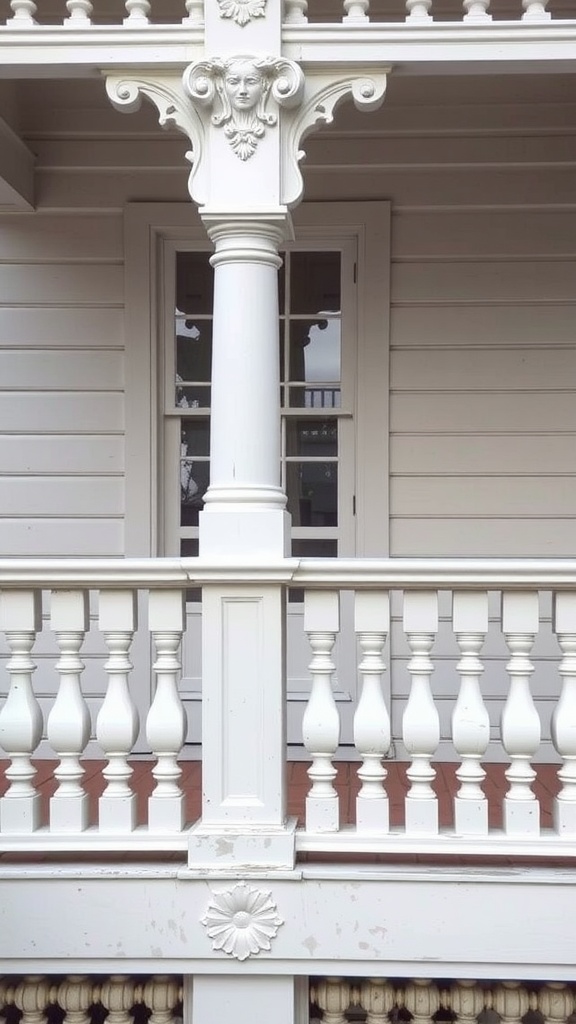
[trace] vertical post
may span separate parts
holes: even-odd
[[[385,593],[360,592],[355,594],[355,629],[362,656],[359,668],[359,674],[362,680],[362,690],[354,718],[354,735],[355,745],[363,760],[358,772],[362,785],[356,801],[356,826],[359,831],[372,831],[389,832],[389,799],[383,787],[387,772],[382,762],[390,747],[391,741],[390,718],[382,691],[382,678],[385,668],[383,653],[390,622],[389,595]]]
[[[232,1021],[236,1024],[254,1024],[258,1022],[273,1022],[277,1024],[308,1024],[309,1016],[307,979],[291,976],[251,975],[197,975],[185,985],[184,1012],[184,1024],[212,1024],[216,1021]]]
[[[34,786],[36,771],[30,761],[42,737],[43,716],[33,690],[32,675],[36,667],[30,656],[37,634],[42,626],[40,595],[39,591],[5,591],[0,594],[0,629],[4,630],[11,656],[6,667],[11,677],[8,696],[0,714],[0,743],[12,761],[5,774],[10,783],[8,791],[0,800],[0,831],[9,833],[32,832],[40,825],[40,798]]]
[[[332,762],[338,747],[340,735],[340,717],[332,690],[332,678],[335,667],[331,655],[339,628],[339,593],[326,591],[307,591],[305,595],[304,616],[304,625],[312,650],[312,660],[310,665],[311,691],[303,718],[303,744],[313,760],[308,772],[312,787],[306,799],[306,829],[316,832],[338,831],[339,826],[339,800],[333,781],[338,773]]]
[[[461,653],[461,658],[458,667],[461,679],[459,694],[452,716],[452,736],[455,749],[462,759],[456,773],[461,786],[455,798],[454,810],[455,828],[456,833],[486,835],[488,831],[488,804],[481,786],[486,774],[480,761],[487,749],[490,736],[490,725],[489,718],[481,693],[479,680],[483,671],[483,666],[479,656],[488,628],[488,593],[455,592],[453,596],[453,628]]]
[[[561,693],[552,715],[551,732],[554,745],[564,763],[557,773],[562,787],[555,800],[553,813],[555,830],[562,835],[576,835],[576,593],[559,593],[554,595],[554,629],[563,655],[559,670],[562,681]]]
[[[411,785],[405,801],[406,813],[406,830],[407,834],[432,833],[438,832],[438,800],[431,784],[436,774],[431,762],[440,740],[439,714],[434,703],[429,679],[434,667],[429,655],[438,629],[438,598],[435,592],[409,592],[404,594],[403,626],[412,655],[408,668],[411,678],[410,696],[404,712],[402,728],[404,745],[412,758],[407,774]]]

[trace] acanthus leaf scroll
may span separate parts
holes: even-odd
[[[220,9],[220,14],[223,19],[232,19],[242,28],[253,19],[265,17],[267,0],[218,0],[218,4]]]

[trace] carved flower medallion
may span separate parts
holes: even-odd
[[[232,19],[241,27],[245,26],[251,19],[265,16],[265,12],[267,0],[217,0],[220,8],[221,17]]]
[[[214,950],[221,950],[243,961],[253,954],[257,954],[263,950],[270,951],[271,943],[283,922],[277,912],[277,908],[270,893],[250,886],[243,882],[230,889],[213,894],[201,923],[205,926]]]

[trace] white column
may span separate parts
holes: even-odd
[[[79,654],[89,623],[88,592],[78,591],[54,591],[51,596],[50,624],[55,633],[61,656],[56,667],[60,676],[58,694],[47,720],[47,738],[61,761],[54,772],[59,785],[57,791],[50,800],[50,830],[60,832],[80,832],[88,826],[88,798],[82,786],[84,771],[79,759],[90,738],[90,715],[81,691],[81,676],[84,666]]]
[[[554,628],[563,656],[558,670],[562,680],[562,688],[559,700],[554,709],[551,724],[551,734],[555,748],[563,759],[563,764],[557,773],[562,787],[554,803],[553,813],[555,828],[560,835],[574,835],[576,831],[576,593],[559,593],[554,595]]]
[[[200,518],[200,554],[221,558],[240,555],[280,557],[288,553],[289,521],[285,508],[286,498],[280,486],[280,435],[278,290],[279,246],[285,234],[286,218],[279,213],[277,218],[254,219],[203,217],[216,250],[211,262],[215,268],[211,420],[210,484]]]
[[[483,666],[479,656],[488,628],[488,593],[454,592],[453,597],[453,627],[460,650],[461,658],[458,667],[461,679],[459,695],[452,714],[452,740],[461,761],[456,773],[461,785],[454,802],[454,825],[456,833],[486,835],[488,831],[488,804],[481,785],[486,774],[481,764],[481,759],[488,747],[490,736],[490,726],[489,717],[481,694],[480,683]]]
[[[404,746],[413,759],[406,773],[411,785],[405,801],[407,834],[434,833],[438,831],[438,800],[431,784],[437,774],[430,761],[439,744],[440,734],[439,717],[431,691],[430,678],[434,667],[429,657],[438,627],[438,598],[436,592],[409,592],[404,594],[403,627],[412,655],[408,668],[411,679],[410,696],[403,714],[402,727]]]
[[[534,669],[529,657],[539,625],[538,593],[528,592],[509,592],[502,595],[502,627],[511,655],[507,668],[510,678],[509,692],[501,717],[501,733],[504,749],[511,759],[511,763],[504,773],[510,785],[504,800],[504,829],[509,835],[538,835],[540,827],[539,805],[531,786],[536,774],[530,763],[539,748],[541,736],[540,720],[532,698],[529,681]]]
[[[157,786],[148,801],[148,826],[150,831],[181,831],[184,823],[184,797],[179,783],[181,772],[177,759],[185,740],[187,721],[183,704],[178,692],[178,683],[181,673],[179,654],[184,626],[185,615],[184,594],[178,590],[150,591],[148,611],[150,630],[153,636],[156,653],[154,668],[156,679],[156,692],[146,720],[146,735],[157,762],[152,772]]]
[[[97,718],[96,735],[99,743],[108,758],[108,763],[103,772],[108,785],[99,800],[99,827],[102,832],[120,832],[133,830],[136,822],[136,798],[129,785],[132,769],[127,761],[138,734],[138,714],[129,691],[129,676],[132,666],[128,654],[136,626],[136,594],[131,591],[104,591],[100,593],[99,608],[99,626],[103,633],[109,652],[109,657],[105,667],[108,674],[108,684],[106,696]]]
[[[331,655],[339,628],[339,593],[335,591],[307,591],[305,595],[304,616],[304,625],[312,650],[312,660],[309,667],[311,678],[311,692],[303,718],[303,738],[304,746],[312,758],[308,773],[312,786],[306,799],[306,827],[308,831],[321,832],[337,831],[339,827],[339,799],[333,784],[337,771],[333,764],[340,737],[340,719],[332,688],[332,679],[335,667]]]
[[[387,771],[382,762],[390,747],[391,741],[390,718],[382,690],[382,679],[385,668],[383,651],[390,623],[389,597],[387,593],[357,592],[355,598],[355,628],[362,657],[359,666],[359,675],[362,682],[362,691],[354,717],[354,742],[363,762],[357,773],[362,785],[356,801],[356,826],[359,831],[374,831],[387,832],[389,828],[389,800],[384,788]]]
[[[37,632],[42,629],[40,593],[35,591],[5,591],[0,594],[0,629],[4,630],[11,656],[7,664],[10,681],[8,696],[0,714],[0,744],[12,762],[5,774],[10,783],[7,793],[0,799],[0,831],[8,833],[32,832],[40,826],[40,798],[34,787],[35,770],[30,761],[42,737],[43,716],[33,690],[32,675],[36,667],[30,656]]]

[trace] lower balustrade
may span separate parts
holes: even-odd
[[[0,800],[0,850],[85,849],[186,851],[189,828],[181,759],[187,724],[180,692],[180,648],[186,625],[185,590],[192,585],[224,586],[238,579],[253,586],[304,588],[303,626],[310,645],[310,695],[303,717],[303,743],[309,757],[308,788],[295,850],[310,853],[428,853],[575,857],[576,824],[576,573],[574,563],[290,560],[269,568],[226,570],[191,560],[62,564],[21,562],[0,573],[0,624],[10,653],[6,663],[7,697],[0,709],[0,742],[6,761],[4,794]],[[359,698],[354,713],[352,762],[344,767],[356,803],[352,818],[342,815],[338,768],[341,705],[335,700],[333,650],[340,632],[341,592],[353,592]],[[151,683],[132,672],[130,652],[144,598],[156,686],[143,726],[151,758],[152,786],[144,822],[137,823],[133,752],[139,729],[136,692]],[[554,765],[546,765],[548,792],[544,809],[535,786],[543,726],[531,689],[532,649],[544,624],[553,650],[542,662],[547,693],[556,694],[550,723]],[[495,665],[482,654],[487,638],[495,634],[506,647],[506,684],[502,691],[500,723],[491,719],[481,683],[485,668]],[[45,715],[35,692],[33,653],[41,629],[49,631],[59,653],[52,665],[60,684]],[[109,655],[100,664],[106,694],[90,716],[81,656],[89,627],[96,627]],[[447,673],[446,661],[434,655],[439,629],[450,632],[460,686],[452,695],[449,734],[441,737],[441,719],[435,681]],[[409,687],[394,730],[382,683],[392,661],[389,638],[391,620],[406,662],[393,671],[405,674]],[[440,823],[437,770],[443,740],[454,751],[456,788],[450,824]],[[42,759],[38,760],[39,744],[55,766],[47,820],[41,814]],[[486,794],[488,749],[504,762],[502,796]],[[87,776],[101,772],[97,816],[90,818]],[[542,623],[539,593],[552,594],[552,622]],[[497,591],[500,613],[489,621],[489,594]],[[393,741],[401,748],[406,777],[392,760]],[[502,825],[495,829],[490,814],[499,799]],[[542,810],[552,809],[551,827],[542,827]],[[203,736],[203,743],[214,745],[218,738]],[[89,745],[100,761],[85,756]]]
[[[57,1024],[102,1024],[104,1017],[115,1024],[181,1024],[183,991],[181,978],[162,975],[141,978],[122,975],[93,978],[73,975],[59,978],[31,974],[22,978],[0,977],[0,1024]]]

